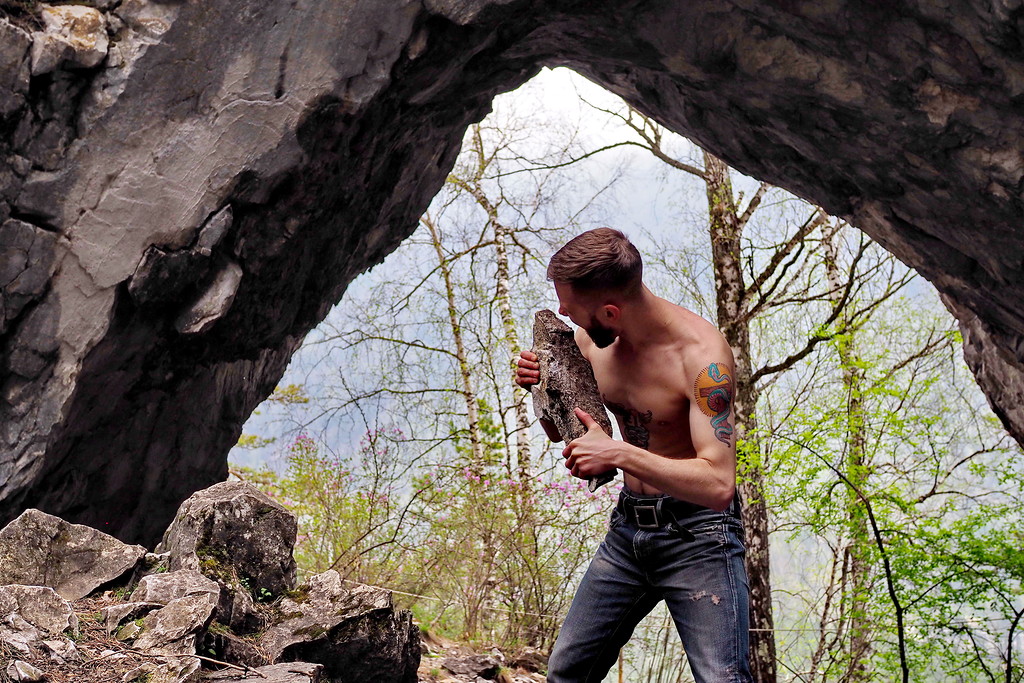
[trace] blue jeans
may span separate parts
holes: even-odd
[[[605,677],[640,620],[664,598],[678,630],[696,683],[746,683],[751,681],[748,660],[749,619],[748,589],[744,565],[743,533],[736,499],[727,511],[719,512],[663,496],[640,496],[623,489],[607,534],[580,584],[549,659],[548,683],[598,683]],[[665,515],[662,508],[675,512]]]

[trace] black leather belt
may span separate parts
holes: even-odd
[[[702,506],[668,497],[644,498],[638,498],[624,494],[619,497],[618,506],[619,510],[632,522],[642,529],[655,529],[670,524],[676,527],[676,521],[700,511],[709,509]]]

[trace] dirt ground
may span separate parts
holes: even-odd
[[[9,647],[0,652],[0,681],[10,681],[4,672],[12,658],[28,662],[43,672],[47,683],[119,683],[125,675],[151,658],[132,650],[107,634],[101,619],[100,608],[122,602],[110,593],[100,597],[86,598],[76,601],[73,605],[79,624],[80,636],[73,639],[81,656],[78,662],[58,663],[51,658],[51,653],[41,646],[34,648],[30,657],[9,651]]]
[[[5,672],[11,660],[16,659],[28,662],[43,672],[45,683],[130,683],[134,678],[125,679],[126,675],[144,664],[152,662],[158,658],[134,650],[106,633],[100,609],[123,602],[113,591],[100,596],[84,598],[74,602],[73,607],[79,622],[80,635],[73,639],[80,656],[79,660],[59,663],[53,659],[51,653],[42,646],[34,647],[30,656],[23,656],[0,643],[0,683],[11,683]],[[427,651],[421,660],[418,676],[419,681],[425,683],[458,683],[473,679],[450,674],[441,663],[448,657],[458,658],[472,655],[473,651],[463,645],[437,637],[428,636],[425,641]],[[545,680],[542,675],[522,670],[512,671],[505,669],[497,678],[498,683],[531,683]],[[204,668],[215,669],[224,668],[212,662],[203,661]],[[141,675],[137,680],[141,683],[144,679]]]

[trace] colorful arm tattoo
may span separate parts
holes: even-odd
[[[733,385],[731,377],[725,370],[726,366],[713,363],[700,372],[694,384],[694,394],[697,405],[704,414],[711,417],[710,421],[716,437],[725,444],[730,445],[733,432],[733,428],[728,421],[731,409],[733,397]]]

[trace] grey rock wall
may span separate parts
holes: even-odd
[[[1021,9],[1012,3],[828,0],[756,1],[404,0],[94,0],[76,11],[54,5],[39,15],[0,21],[0,524],[30,505],[151,546],[187,494],[226,477],[225,455],[252,409],[272,390],[294,350],[359,272],[378,262],[408,234],[452,165],[465,127],[486,114],[493,94],[516,87],[543,65],[570,65],[744,171],[797,192],[848,218],[930,279],[970,329],[968,355],[984,389],[1016,438],[1024,442],[1024,419],[1012,397],[1021,395],[1024,328],[1021,242],[1024,106]]]

